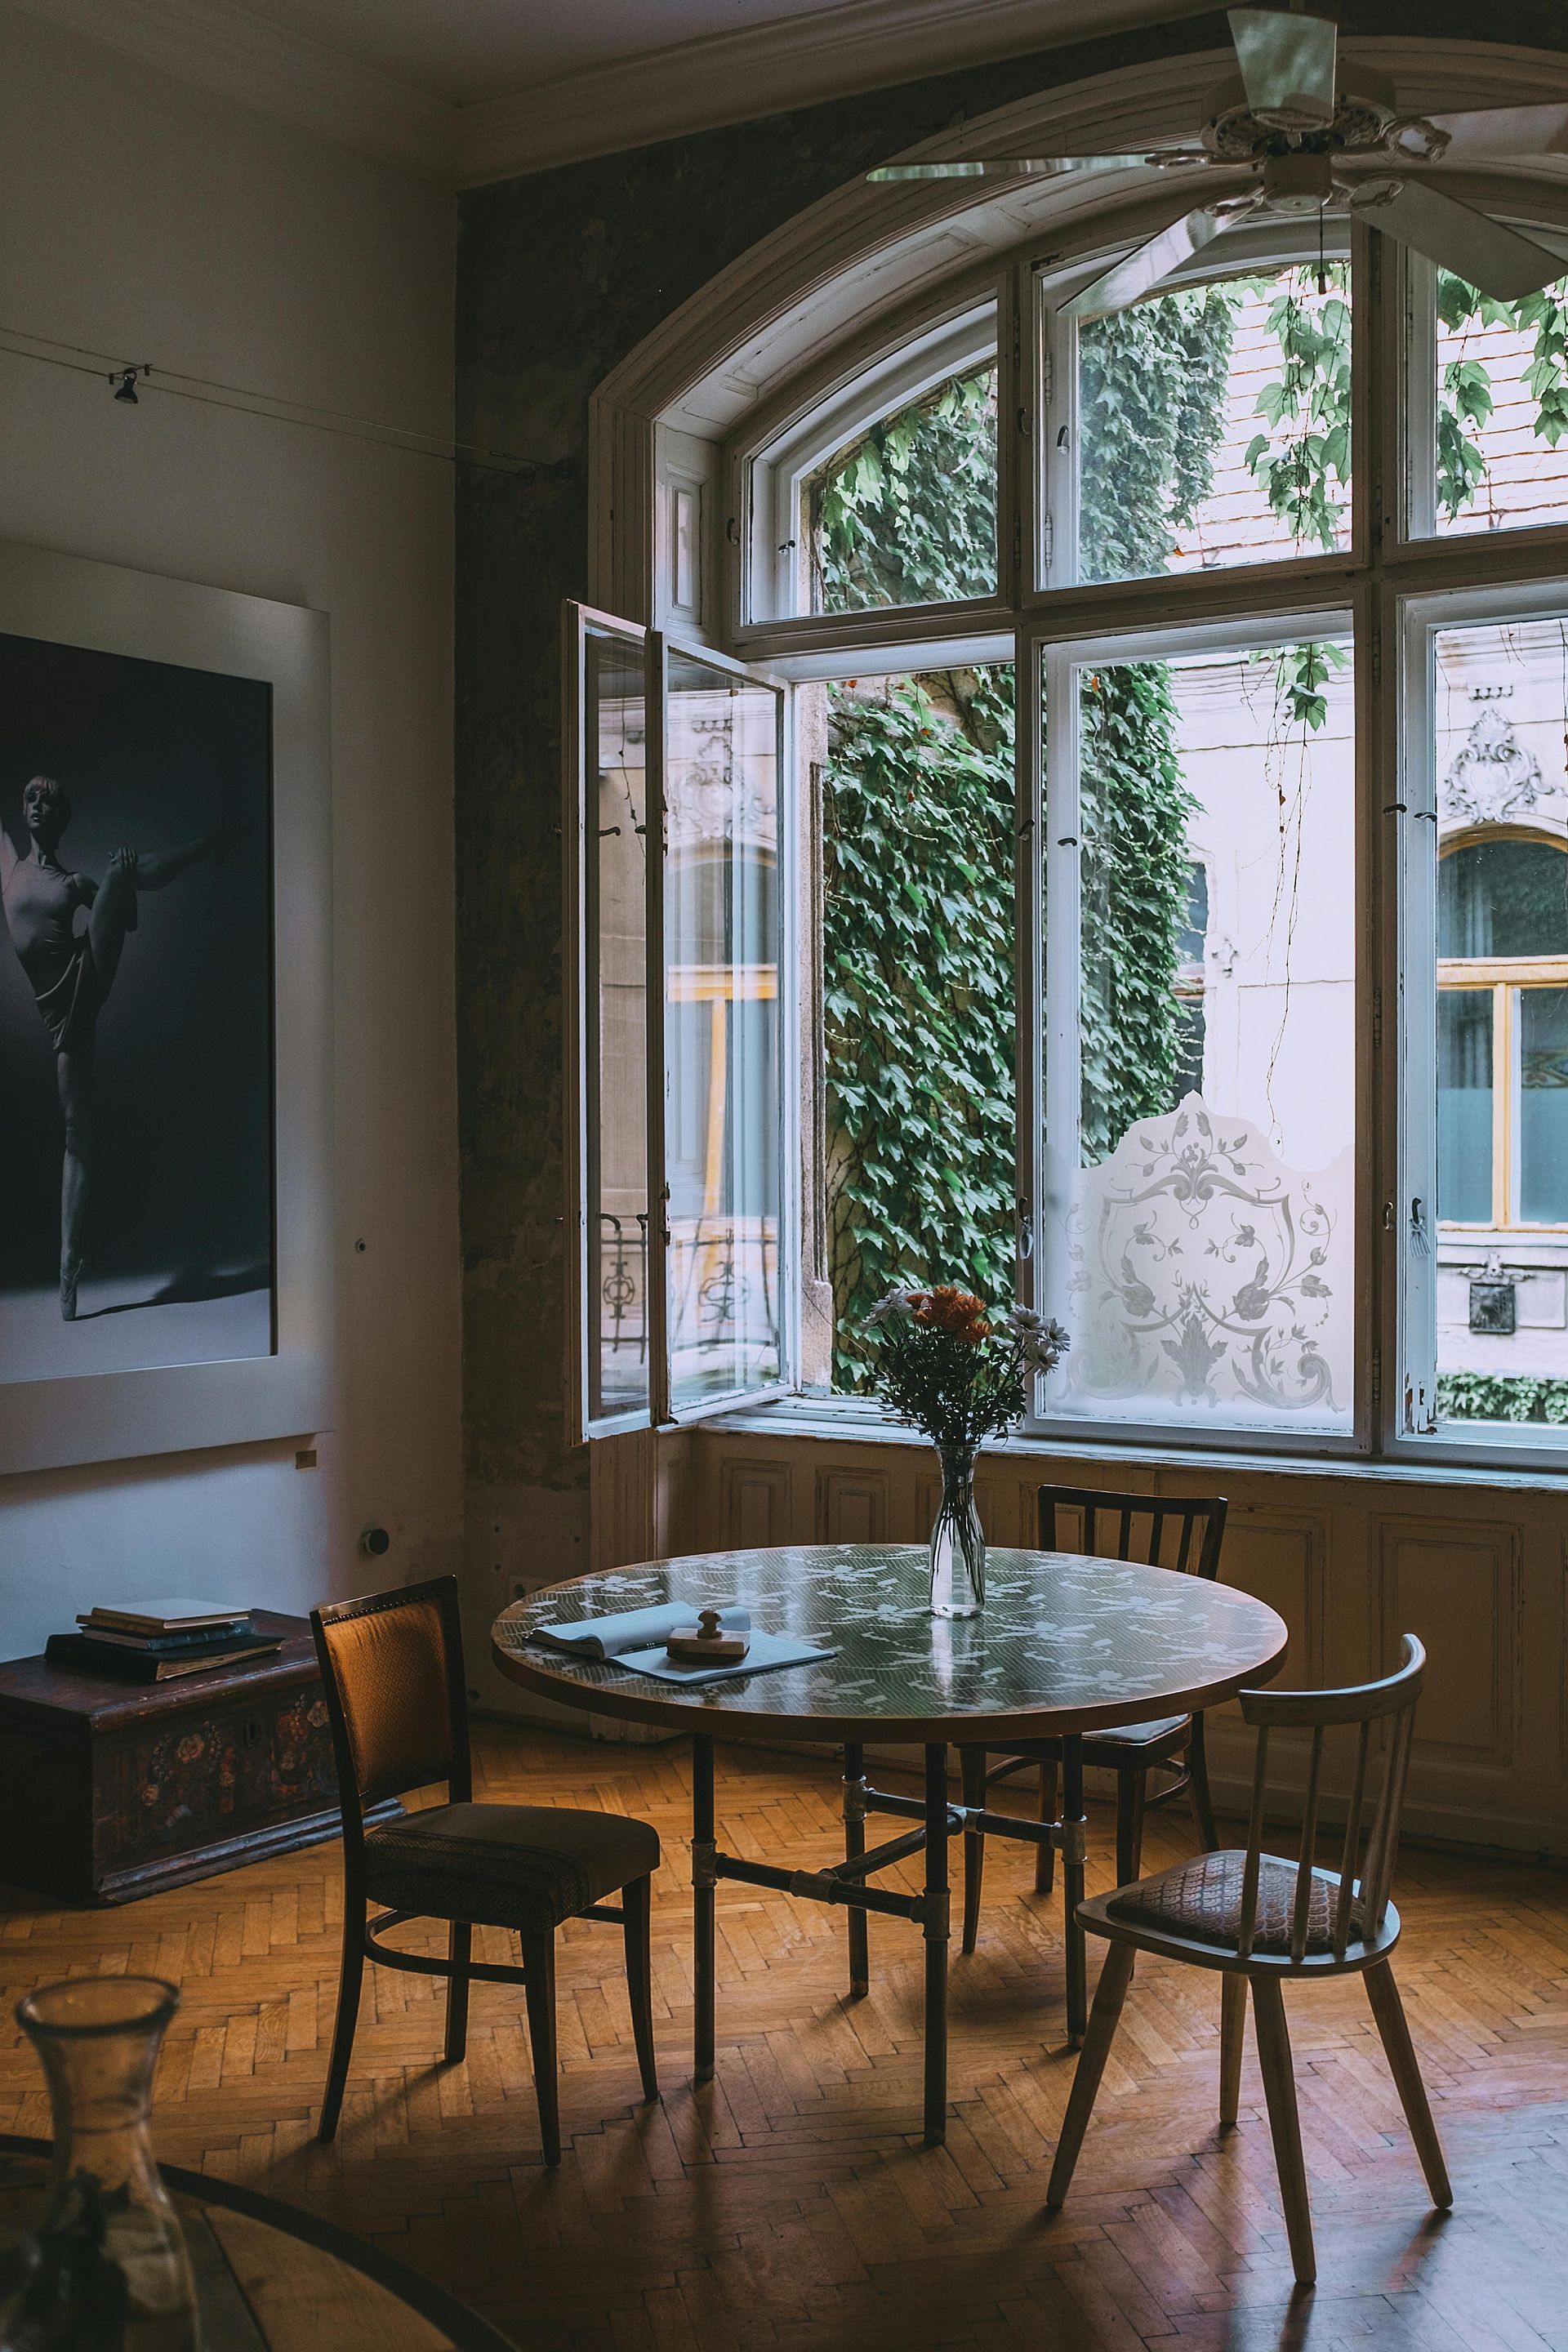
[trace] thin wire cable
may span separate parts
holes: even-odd
[[[450,463],[517,475],[563,472],[561,466],[450,441],[280,395],[263,393],[121,359],[0,322],[0,352],[116,384],[131,373],[141,389],[314,430],[322,430]]]

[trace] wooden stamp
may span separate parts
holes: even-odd
[[[744,1632],[724,1633],[721,1628],[721,1610],[708,1607],[700,1612],[698,1625],[671,1632],[667,1640],[667,1655],[679,1662],[691,1663],[735,1661],[746,1656],[750,1639]]]

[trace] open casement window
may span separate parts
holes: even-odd
[[[785,1375],[781,1255],[784,1212],[781,974],[784,698],[782,688],[731,661],[578,606],[568,607],[566,866],[570,1034],[574,1044],[575,1116],[569,1124],[568,1231],[574,1223],[577,1354],[569,1402],[578,1434],[594,1435],[688,1418],[776,1391]]]

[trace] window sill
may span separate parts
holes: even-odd
[[[985,1454],[1056,1463],[1067,1461],[1153,1469],[1178,1467],[1402,1486],[1568,1492],[1568,1465],[1554,1471],[1531,1462],[1511,1463],[1500,1454],[1496,1463],[1413,1461],[1330,1453],[1315,1454],[1080,1440],[1026,1432],[985,1444]],[[739,1434],[926,1448],[930,1441],[888,1417],[875,1403],[858,1399],[796,1395],[714,1416],[700,1427]]]

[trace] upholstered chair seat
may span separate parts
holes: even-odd
[[[1107,1916],[1131,1923],[1145,1931],[1165,1931],[1178,1938],[1236,1948],[1241,1924],[1246,1851],[1225,1850],[1196,1856],[1115,1893],[1106,1903]],[[1251,1943],[1253,1952],[1289,1954],[1299,1865],[1266,1854],[1260,1855],[1256,1918]],[[1314,1868],[1309,1881],[1304,1950],[1314,1955],[1332,1951],[1340,1880],[1336,1874]],[[1351,1933],[1360,1938],[1360,1904],[1352,1902]]]
[[[366,1832],[365,1888],[370,1899],[395,1910],[496,1927],[553,1928],[658,1868],[661,1853],[657,1832],[638,1819],[578,1810],[473,1802],[439,1805],[412,1812],[403,1821]]]

